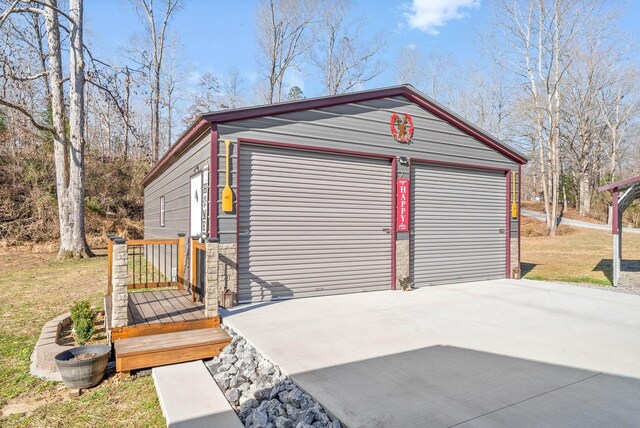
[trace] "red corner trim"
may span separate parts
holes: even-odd
[[[391,289],[396,290],[396,236],[396,197],[397,199],[396,191],[397,169],[397,158],[393,157],[391,161],[391,237]]]
[[[511,206],[511,171],[507,171],[505,175],[506,179],[506,227],[505,231],[506,239],[506,278],[511,278],[510,266],[511,258],[510,238],[511,232],[511,214],[510,210]]]
[[[219,173],[218,169],[219,165],[218,158],[218,153],[219,149],[218,138],[217,124],[213,123],[211,126],[210,151],[210,175],[209,214],[209,236],[212,238],[218,238],[218,181]]]

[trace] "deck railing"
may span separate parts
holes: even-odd
[[[195,236],[191,238],[191,245],[190,252],[191,256],[190,271],[190,285],[193,303],[197,300],[202,301],[205,293],[205,267],[206,247],[205,243],[200,242],[199,237]]]
[[[127,249],[128,290],[164,287],[176,287],[180,290],[184,290],[185,248],[185,241],[184,234],[179,234],[177,239],[155,239],[129,240],[125,241]],[[112,256],[113,242],[117,237],[109,234],[108,251],[108,296],[112,291],[112,266],[113,260]]]
[[[176,287],[181,291],[180,295],[184,296],[185,282],[189,288],[186,295],[191,294],[193,302],[200,300],[204,305],[205,314],[212,316],[217,314],[218,298],[216,288],[217,278],[207,278],[207,272],[215,276],[219,256],[216,241],[209,238],[206,244],[195,238],[186,245],[184,234],[180,234],[177,239],[127,240],[109,234],[108,253],[108,281],[105,302],[106,321],[108,328],[123,328],[128,326],[133,315],[130,303],[133,297],[145,299],[144,292],[151,288],[161,292],[157,287],[168,288]],[[185,274],[187,264],[191,267],[187,280]],[[172,293],[176,291],[166,291]]]

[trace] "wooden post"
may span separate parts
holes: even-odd
[[[108,255],[107,262],[108,266],[107,293],[108,296],[111,296],[112,292],[112,269],[113,253],[112,255],[113,247],[113,242],[111,238],[109,238],[108,241]]]
[[[184,290],[184,261],[185,263],[184,257],[185,251],[184,253],[185,247],[185,233],[179,233],[178,237],[177,264],[178,262],[177,269],[178,290]]]
[[[196,303],[195,290],[195,286],[197,278],[197,250],[195,245],[197,241],[197,237],[192,237],[190,250],[191,252],[190,275],[190,286],[192,297],[192,301]]]

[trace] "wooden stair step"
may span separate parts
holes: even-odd
[[[159,366],[214,357],[218,354],[231,342],[231,338],[226,331],[218,327],[167,333],[121,339],[114,342],[116,358],[116,368],[118,372]]]

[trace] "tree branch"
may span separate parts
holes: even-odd
[[[34,117],[24,108],[18,105],[0,98],[0,104],[17,111],[21,113],[29,119],[33,126],[42,131],[54,133],[56,132],[50,127],[43,125],[36,121]]]
[[[14,0],[14,1],[8,9],[1,15],[0,16],[0,28],[1,28],[8,16],[12,13],[13,13],[16,7],[20,0]]]

